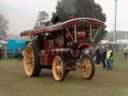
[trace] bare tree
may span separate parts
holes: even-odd
[[[5,17],[1,14],[0,15],[0,38],[4,37],[5,36],[6,36],[8,28],[8,22]]]

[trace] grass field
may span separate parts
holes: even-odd
[[[96,66],[96,71],[95,76],[92,81],[83,80],[79,70],[74,72],[69,73],[64,82],[57,82],[53,80],[52,76],[51,71],[43,70],[42,69],[41,76],[37,78],[29,78],[25,76],[23,69],[23,65],[21,60],[13,59],[4,60],[0,60],[0,96],[128,96],[128,60],[124,59],[122,54],[116,54],[116,55],[114,58],[113,70],[111,71],[107,71],[100,66]]]

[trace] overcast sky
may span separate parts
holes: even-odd
[[[9,28],[8,33],[17,34],[25,30],[30,29],[34,26],[35,20],[36,22],[37,16],[39,11],[46,11],[51,17],[52,12],[55,11],[56,4],[57,0],[0,0],[0,12],[1,12],[5,15],[9,22]],[[128,11],[127,13],[128,7],[128,0],[118,0],[118,5],[117,22],[117,30],[128,30]],[[94,0],[102,6],[104,14],[105,12],[107,19],[106,23],[108,32],[109,31],[112,31],[114,28],[114,1],[116,0]]]

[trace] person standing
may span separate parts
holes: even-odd
[[[106,49],[107,48],[103,47],[101,53],[101,59],[103,66],[104,69],[106,66],[106,61],[105,63],[106,57],[106,52],[107,54]]]
[[[95,58],[96,56],[95,62],[96,64],[100,64],[101,60],[101,55],[100,48],[98,46],[97,49],[95,51]]]
[[[124,48],[123,52],[125,60],[126,58],[127,60],[128,53],[128,49],[126,48]]]
[[[2,57],[2,51],[0,47],[0,60]]]
[[[106,66],[107,70],[112,70],[113,57],[113,51],[110,45],[107,50],[106,57]]]

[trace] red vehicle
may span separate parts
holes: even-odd
[[[33,30],[29,30],[21,33],[21,36],[30,36],[31,38],[31,42],[27,44],[25,49],[24,50],[24,61],[23,59],[24,65],[24,69],[27,76],[31,77],[35,76],[39,76],[40,73],[43,68],[51,69],[52,71],[53,76],[55,80],[60,81],[64,80],[64,79],[68,72],[76,70],[78,68],[80,68],[82,73],[83,77],[84,78],[88,80],[92,79],[92,76],[93,78],[95,71],[95,67],[92,58],[89,54],[89,50],[91,46],[91,41],[94,41],[99,31],[103,31],[102,30],[105,26],[103,22],[99,20],[90,18],[75,18],[62,23],[60,23],[46,27],[38,29]]]

